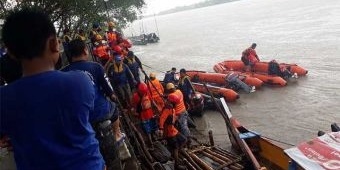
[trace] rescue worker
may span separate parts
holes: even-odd
[[[287,80],[292,77],[293,78],[298,78],[298,77],[297,73],[294,73],[290,72],[290,66],[287,66],[289,67],[282,65],[281,67],[280,64],[275,60],[271,60],[268,64],[268,74],[271,75],[276,75],[281,77],[286,80]]]
[[[154,101],[159,111],[161,111],[162,110],[164,106],[164,102],[162,96],[163,98],[164,93],[164,89],[162,85],[158,79],[156,78],[156,74],[154,73],[150,73],[149,79],[150,77],[150,82],[148,82],[148,86],[150,87],[150,91],[152,98]]]
[[[83,41],[86,41],[86,35],[84,30],[83,29],[79,29],[77,35],[76,33],[75,39],[79,39]]]
[[[93,82],[95,90],[94,111],[90,114],[89,121],[91,122],[92,126],[96,132],[96,137],[100,144],[100,150],[103,156],[107,166],[109,170],[117,169],[121,169],[118,150],[115,140],[121,143],[124,139],[125,135],[120,132],[119,112],[118,108],[114,102],[118,99],[117,98],[105,77],[105,72],[103,68],[100,64],[93,62],[88,62],[88,50],[86,46],[85,42],[79,39],[74,39],[69,44],[69,50],[72,60],[71,64],[62,69],[62,71],[80,70],[83,71],[89,75]],[[108,101],[106,97],[110,98],[112,102]]]
[[[140,81],[140,75],[139,68],[142,69],[142,64],[138,57],[134,55],[135,54],[131,51],[128,51],[127,53],[127,57],[124,58],[123,62],[128,66],[134,77],[138,84]]]
[[[248,71],[250,66],[251,71],[255,71],[253,70],[256,63],[260,61],[260,60],[257,54],[256,53],[255,49],[257,45],[255,44],[257,43],[253,43],[251,46],[251,47],[248,48],[242,52],[242,56],[241,59],[246,67],[246,68]]]
[[[90,41],[94,44],[96,41],[96,35],[99,34],[100,30],[101,32],[101,28],[99,24],[100,23],[93,23],[92,28],[92,29],[89,33],[89,37]]]
[[[165,85],[169,83],[177,84],[178,80],[176,78],[176,74],[175,76],[176,72],[176,68],[175,67],[171,67],[173,68],[169,71],[167,71],[164,77],[163,82]]]
[[[175,87],[173,83],[169,83],[165,86],[169,93],[168,96],[169,97],[172,95],[176,96],[179,99],[177,103],[175,103],[175,114],[177,117],[177,128],[187,139],[187,144],[189,145],[191,142],[190,135],[190,131],[188,125],[188,113],[185,106],[184,101],[183,95],[181,91],[175,88]]]
[[[114,60],[112,64],[108,66],[108,76],[111,84],[113,88],[121,102],[123,106],[123,107],[127,108],[130,107],[131,90],[130,86],[134,87],[136,84],[136,82],[132,74],[127,65],[124,64],[120,55],[116,55]]]
[[[95,92],[91,81],[88,75],[80,71],[61,72],[54,70],[54,66],[57,62],[59,57],[59,45],[55,28],[53,23],[43,10],[24,8],[18,11],[10,13],[5,20],[2,30],[2,36],[5,44],[11,57],[20,61],[23,71],[23,78],[20,78],[8,85],[0,88],[0,118],[0,133],[8,135],[14,148],[14,156],[17,169],[76,169],[101,170],[105,168],[105,164],[101,154],[100,154],[98,141],[95,137],[95,133],[89,121],[89,116],[94,106]],[[21,104],[19,108],[17,104]]]
[[[121,34],[116,31],[115,29],[116,25],[115,23],[111,21],[112,22],[108,22],[108,32],[107,30],[106,35],[105,39],[106,38],[108,42],[108,45],[112,48],[117,45],[119,45],[121,38]]]
[[[178,83],[178,89],[182,92],[184,97],[184,101],[186,105],[186,107],[189,111],[190,103],[190,99],[192,94],[194,94],[194,89],[191,83],[190,78],[186,73],[186,71],[183,67],[180,71],[180,77]]]
[[[150,94],[148,92],[148,88],[146,84],[142,82],[138,84],[138,86],[137,90],[133,95],[132,100],[132,104],[135,112],[138,114],[141,121],[142,128],[145,133],[148,137],[148,140],[150,144],[150,149],[154,148],[151,133],[158,129],[154,117],[154,113],[152,107],[152,102]]]
[[[106,45],[105,41],[103,40],[101,35],[97,34],[96,37],[96,42],[94,44],[93,53],[97,58],[102,65],[103,66],[105,66],[108,61],[109,61],[110,57],[109,52],[110,48]]]
[[[179,155],[179,150],[182,149],[185,144],[187,140],[185,136],[179,132],[175,126],[176,118],[175,111],[174,106],[175,108],[176,103],[178,103],[180,99],[176,96],[174,95],[170,95],[167,99],[165,105],[165,106],[161,114],[159,122],[159,135],[162,137],[166,138],[168,148],[172,153],[172,155],[175,161],[175,169],[185,169],[185,167],[181,166],[179,163],[179,158],[178,153]]]

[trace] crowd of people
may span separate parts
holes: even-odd
[[[64,29],[61,44],[53,24],[47,15],[38,9],[24,9],[11,13],[6,19],[3,27],[2,34],[5,50],[1,51],[1,60],[7,57],[1,65],[7,65],[1,71],[1,77],[3,81],[1,89],[1,97],[0,132],[2,145],[9,140],[13,148],[17,169],[120,169],[120,147],[125,145],[126,134],[121,131],[120,118],[123,114],[130,113],[138,118],[144,133],[147,137],[150,150],[153,146],[154,136],[158,136],[166,140],[168,148],[173,152],[176,168],[181,169],[178,159],[178,150],[185,146],[190,146],[190,132],[187,121],[188,117],[188,98],[193,91],[190,80],[185,73],[185,69],[180,69],[180,77],[178,81],[175,75],[176,69],[174,68],[166,74],[163,86],[154,73],[147,75],[143,69],[140,59],[130,50],[131,44],[119,32],[115,31],[115,22],[108,22],[108,29],[103,36],[99,24],[94,24],[87,38],[84,30],[80,30],[73,38],[70,30]],[[62,45],[69,64],[56,71],[55,67],[60,61],[60,45]],[[145,83],[141,79],[140,70],[145,74]],[[94,55],[94,61],[90,61],[89,55]],[[91,43],[86,43],[87,39]]]
[[[99,23],[94,23],[87,36],[85,31],[81,29],[72,37],[70,29],[63,30],[62,42],[58,37],[54,26],[49,17],[39,10],[35,9],[24,9],[12,13],[6,18],[2,32],[3,42],[1,50],[1,95],[0,134],[8,137],[2,137],[1,146],[9,139],[13,147],[16,164],[18,169],[121,169],[119,147],[127,148],[124,142],[126,135],[121,131],[120,118],[125,113],[132,114],[140,124],[147,139],[149,148],[153,150],[155,135],[167,140],[167,145],[172,152],[177,170],[182,168],[178,160],[178,151],[185,146],[189,147],[191,143],[191,134],[188,125],[188,109],[190,109],[190,101],[195,91],[185,69],[179,69],[179,79],[176,78],[176,67],[166,73],[162,84],[156,77],[155,73],[146,74],[141,61],[130,49],[132,45],[122,34],[116,31],[114,22],[107,22],[108,30],[103,32]],[[256,45],[254,42],[250,47],[243,51],[241,59],[246,66],[247,71],[254,71],[254,67],[260,60],[255,51]],[[273,73],[282,76],[292,76],[288,69],[278,68],[277,61],[272,61],[269,66]],[[68,64],[55,71],[56,65],[61,62],[61,45]],[[230,74],[227,81],[240,83],[235,75]],[[145,81],[141,80],[141,72],[145,75]],[[248,92],[253,90],[249,87],[245,87]],[[91,60],[88,56],[94,56]]]

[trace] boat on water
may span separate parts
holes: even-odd
[[[243,62],[239,60],[226,60],[215,65],[214,68],[216,65],[220,65],[224,67],[225,69],[230,71],[231,70],[244,72],[245,66]],[[293,73],[297,73],[298,76],[303,76],[307,74],[308,72],[309,71],[296,64],[279,63],[279,66],[289,68],[289,71]],[[269,62],[264,62],[260,61],[262,62],[257,62],[254,67],[254,72],[259,73],[264,73],[268,74],[268,72]]]
[[[155,43],[159,42],[160,38],[158,37],[156,33],[151,33],[147,34],[141,34],[137,36],[134,36],[128,37],[132,42],[135,45],[147,45],[149,43]]]
[[[225,100],[229,102],[233,102],[240,98],[239,94],[233,90],[231,89],[215,86],[211,85],[207,85],[208,89],[216,96],[224,97]],[[202,93],[207,94],[208,94],[208,92],[206,88],[205,88],[203,84],[199,83],[195,83],[193,82],[192,84],[195,89],[196,90]]]
[[[190,76],[192,81],[195,82],[202,82],[213,83],[219,85],[227,85],[227,81],[226,80],[227,74],[219,73],[212,73],[201,71],[186,71],[186,74]],[[254,87],[259,88],[263,85],[263,81],[260,80],[260,79],[253,77],[250,76],[246,74],[238,72],[239,73],[239,77],[238,78],[245,83],[250,86],[256,86]]]
[[[234,69],[233,67],[229,67],[224,65],[224,62],[220,62],[222,63],[215,64],[213,68],[215,72],[220,73],[227,74],[231,72],[233,72],[242,73],[242,74],[247,76],[256,78],[260,80],[264,83],[268,85],[285,86],[287,85],[287,81],[285,80],[281,77],[273,75],[269,75],[265,73],[261,73],[246,71],[243,70],[244,66],[243,64],[241,70],[241,66],[239,69]],[[239,65],[241,64],[239,63],[238,63],[236,64]],[[241,62],[241,63],[242,64],[244,63]]]

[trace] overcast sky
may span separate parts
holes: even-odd
[[[149,15],[154,13],[156,14],[162,11],[166,10],[171,9],[178,6],[183,6],[197,3],[206,0],[145,0],[147,6],[146,7],[143,11],[144,13],[144,15]]]

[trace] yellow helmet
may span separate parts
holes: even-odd
[[[153,72],[151,72],[149,77],[152,78],[156,78],[156,74]]]
[[[95,38],[97,41],[102,40],[102,36],[98,34],[95,36]]]
[[[112,22],[108,22],[108,26],[111,27],[115,27],[117,25],[115,23],[111,21]]]
[[[167,91],[168,90],[176,88],[175,87],[173,83],[168,83],[166,86]]]

